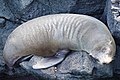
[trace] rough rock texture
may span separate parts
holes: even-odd
[[[117,50],[114,63],[114,73],[119,74],[120,74],[120,0],[107,0],[107,4],[105,9],[104,14],[106,17],[107,24],[112,34],[113,35],[117,45]]]
[[[85,52],[74,52],[72,53],[68,56],[66,58],[63,62],[58,65],[55,66],[47,69],[42,70],[44,69],[38,70],[33,70],[31,66],[30,65],[31,63],[26,64],[28,65],[24,64],[21,66],[23,67],[30,73],[34,74],[35,76],[41,78],[39,79],[44,79],[48,80],[46,79],[57,80],[79,80],[77,79],[88,80],[86,79],[91,80],[97,78],[112,77],[113,73],[112,70],[113,72],[111,64],[107,65],[101,65],[95,60]],[[34,58],[33,58],[29,61],[33,61]]]
[[[24,21],[40,16],[46,15],[47,14],[62,13],[77,13],[88,14],[93,16],[100,17],[103,11],[105,5],[105,1],[107,0],[101,0],[103,1],[97,0],[26,0],[28,1],[24,0],[5,0],[5,1],[7,5],[10,9],[12,13],[13,13],[15,18],[20,19],[22,19]]]
[[[120,1],[118,0],[108,0],[107,3],[105,12],[106,12],[107,21],[108,27],[109,27],[111,32],[117,41],[116,40],[117,44],[119,44],[120,46],[120,40],[119,42],[120,38]]]
[[[114,73],[119,74],[120,74],[120,46],[117,46],[117,50],[115,58],[114,69]]]
[[[29,74],[27,73],[35,74],[37,77],[42,78],[47,78],[56,79],[56,75],[57,77],[57,79],[68,79],[72,80],[75,79],[75,80],[79,78],[84,80],[85,79],[90,79],[102,77],[111,77],[112,75],[112,68],[111,64],[109,65],[101,65],[97,63],[87,54],[79,53],[81,54],[72,54],[67,57],[62,63],[62,64],[57,65],[57,69],[59,70],[54,72],[54,67],[48,68],[50,69],[40,70],[35,70],[29,69],[25,70],[21,68],[16,68],[10,72],[11,71],[8,71],[5,65],[4,60],[2,56],[2,51],[4,47],[4,45],[8,35],[19,25],[31,19],[41,16],[49,14],[60,13],[68,13],[87,14],[93,16],[99,19],[102,19],[102,21],[106,22],[106,17],[104,16],[108,16],[107,18],[107,22],[111,31],[114,36],[115,34],[116,41],[117,39],[118,41],[120,36],[119,31],[119,25],[117,21],[117,24],[112,13],[112,9],[107,5],[103,16],[102,14],[105,8],[106,0],[0,0],[0,80],[2,79],[2,77],[2,75],[11,77],[18,76],[24,76]],[[117,66],[115,67],[115,71],[117,68],[117,72],[120,68],[118,64],[119,62],[118,59],[119,61],[118,55],[117,58],[115,59],[115,63]],[[113,23],[118,26],[113,28]],[[117,2],[119,1],[115,0],[113,1],[115,2],[119,3]],[[120,52],[120,51],[116,51],[118,52],[116,53],[119,54]],[[120,47],[118,46],[118,50]],[[106,1],[109,2],[110,0]],[[120,43],[117,41],[118,44]],[[3,79],[3,80],[7,80],[5,79]],[[71,58],[72,56],[72,60]]]

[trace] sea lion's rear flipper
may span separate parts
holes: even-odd
[[[48,57],[35,56],[35,54],[30,60],[30,61],[25,62],[27,61],[20,63],[21,66],[28,69],[28,68],[39,69],[43,69],[48,68],[57,64],[61,62],[65,59],[67,53],[69,53],[69,50],[64,50],[66,49],[62,50],[59,50],[56,54],[56,55]]]

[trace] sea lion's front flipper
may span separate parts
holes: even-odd
[[[57,64],[61,62],[65,59],[66,54],[69,53],[70,50],[63,49],[65,50],[60,50],[53,56],[47,57],[43,57],[34,55],[29,61],[24,61],[20,63],[21,66],[27,69],[32,69],[30,68],[35,69],[41,69],[48,68]]]
[[[48,68],[57,64],[63,61],[67,53],[69,53],[69,50],[59,50],[56,54],[56,55],[49,57],[42,58],[41,60],[37,60],[37,58],[35,62],[37,63],[32,66],[33,69],[39,69]],[[39,58],[39,57],[38,56],[38,58]]]

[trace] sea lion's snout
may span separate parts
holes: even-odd
[[[105,54],[106,55],[102,57],[105,58],[105,61],[103,58],[103,63],[107,63],[107,64],[111,62],[114,58],[116,50],[116,46],[114,40],[113,41],[109,41],[107,45],[106,44],[104,49],[103,50],[103,53],[104,51],[103,56]]]
[[[114,59],[114,57],[116,49],[115,45],[112,45],[115,43],[111,42],[110,43],[102,45],[100,45],[100,46],[95,48],[92,52],[92,54],[90,54],[91,56],[98,60],[100,64],[105,64],[103,63],[108,64]]]
[[[98,52],[98,59],[101,64],[106,63],[106,64],[110,63],[113,59],[113,56],[110,55],[112,52],[111,48],[107,46],[108,47],[103,48],[99,54]]]

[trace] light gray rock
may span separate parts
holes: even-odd
[[[85,52],[76,52],[72,53],[66,57],[66,59],[61,63],[57,65],[46,69],[37,70],[31,69],[33,68],[29,65],[28,67],[29,62],[28,64],[27,62],[21,66],[29,72],[29,73],[33,74],[37,77],[41,79],[45,79],[54,80],[52,79],[59,80],[79,80],[77,79],[86,80],[93,80],[95,78],[101,78],[110,77],[114,74],[113,73],[112,69],[111,64],[107,65],[102,65],[100,64]],[[31,59],[31,60],[35,58],[34,57],[32,58]]]
[[[117,50],[114,62],[114,73],[116,74],[120,74],[120,46],[117,46]]]
[[[62,13],[73,13],[82,14],[86,14],[97,17],[97,18],[101,18],[100,17],[103,12],[105,6],[106,0],[26,0],[28,1],[24,0],[5,0],[6,3],[9,7],[12,12],[15,16],[17,18],[24,20],[28,20],[36,17],[45,15],[49,14]]]
[[[6,27],[5,26],[5,21],[6,23],[5,19],[1,18],[0,19],[0,28]]]
[[[23,8],[24,9],[28,8],[26,7],[28,6],[34,1],[32,0],[4,0],[7,5],[11,11],[14,15],[14,16],[19,18],[21,16],[22,10],[24,12]]]
[[[5,66],[4,67],[5,63],[4,65],[4,60],[1,53],[2,53],[2,50],[0,50],[0,73],[3,71]]]
[[[22,4],[20,6],[21,9],[24,9],[34,1],[32,0],[17,0],[21,3],[18,4]],[[16,0],[13,2],[18,1]]]
[[[118,0],[107,0],[107,3],[106,8],[108,9],[105,10],[107,19],[107,23],[110,30],[113,36],[115,37],[117,44],[120,44],[119,39],[120,41],[120,18],[119,20],[120,16],[120,1]]]
[[[6,5],[4,0],[0,0],[0,18],[3,17],[8,18],[6,19],[11,19],[9,18],[13,17],[13,15],[10,10]]]
[[[104,12],[106,16],[107,24],[112,34],[113,35],[117,45],[117,49],[114,62],[114,73],[116,74],[120,74],[120,64],[119,66],[120,62],[120,46],[119,48],[120,44],[120,0],[107,0],[107,4],[106,7],[105,12]]]

